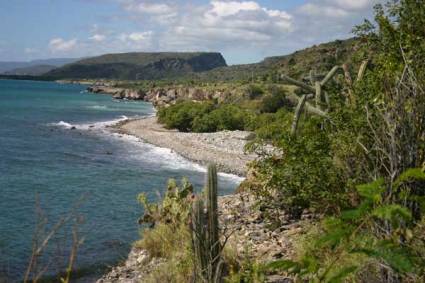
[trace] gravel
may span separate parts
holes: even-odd
[[[129,120],[122,122],[114,127],[121,133],[133,135],[147,142],[157,146],[171,149],[186,158],[203,165],[210,163],[215,163],[221,172],[235,174],[241,176],[246,176],[247,170],[247,163],[255,159],[257,155],[251,154],[245,154],[244,148],[252,132],[242,131],[224,131],[212,133],[186,133],[165,129],[162,125],[158,123],[156,117],[150,117],[148,118]]]

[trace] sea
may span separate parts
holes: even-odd
[[[185,177],[200,191],[204,185],[205,168],[182,157],[170,150],[150,145],[137,138],[112,132],[110,126],[120,121],[136,117],[155,116],[155,111],[150,102],[115,100],[109,95],[88,93],[84,85],[32,81],[0,80],[0,281],[4,278],[11,282],[21,281],[29,264],[35,243],[40,246],[51,230],[55,232],[36,260],[36,270],[46,268],[45,275],[55,275],[67,264],[73,241],[73,230],[80,242],[74,267],[83,272],[102,273],[110,266],[125,259],[132,243],[142,236],[138,220],[144,210],[137,200],[139,193],[146,193],[151,202],[158,200],[165,191],[168,180],[172,178],[178,181]],[[233,175],[219,173],[219,193],[223,195],[233,192],[242,179]],[[72,214],[72,219],[61,226],[61,220]]]

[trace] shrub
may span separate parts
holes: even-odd
[[[264,93],[264,91],[260,85],[254,84],[250,84],[247,88],[246,93],[249,99],[254,99],[260,96]]]
[[[174,128],[184,132],[192,131],[195,132],[212,132],[226,130],[242,130],[249,129],[250,126],[254,117],[253,113],[238,106],[230,104],[215,105],[208,102],[197,103],[184,101],[185,102],[180,102],[167,108],[160,109],[158,113],[158,121],[163,124],[168,128]]]
[[[166,128],[173,129],[178,129],[179,131],[186,132],[191,131],[193,126],[193,122],[196,117],[201,117],[206,114],[210,112],[214,107],[213,103],[205,102],[200,102],[200,103],[189,101],[183,101],[171,106],[166,108],[161,108],[158,112],[158,121],[163,124],[164,124]]]
[[[190,216],[193,193],[193,186],[184,178],[179,187],[173,179],[169,181],[165,195],[161,202],[157,203],[149,203],[145,195],[141,194],[138,198],[140,203],[144,206],[144,214],[138,222],[150,224],[150,228],[144,229],[142,234],[143,238],[135,243],[135,246],[146,250],[151,258],[162,258],[167,262],[157,265],[154,270],[150,270],[145,282],[190,282],[194,271],[191,241],[191,232],[188,225]]]
[[[312,118],[304,123],[303,134],[296,137],[291,136],[287,126],[280,134],[280,141],[274,144],[279,148],[280,154],[264,152],[262,158],[252,165],[262,183],[255,191],[264,201],[267,206],[272,206],[286,210],[296,217],[300,216],[304,209],[311,208],[319,213],[336,212],[342,207],[346,206],[347,196],[340,170],[334,165],[330,147],[331,141],[327,135],[318,128],[319,122]]]
[[[399,282],[421,282],[424,278],[425,241],[424,234],[424,217],[417,222],[408,208],[404,206],[401,199],[399,204],[382,196],[388,186],[382,178],[370,183],[357,186],[357,190],[362,199],[361,204],[354,209],[345,211],[338,217],[329,217],[323,220],[318,229],[314,229],[307,235],[299,261],[294,262],[285,260],[272,263],[271,268],[283,269],[305,280],[315,282],[345,282],[346,278],[354,282],[390,282],[395,279]],[[408,169],[395,180],[393,190],[401,192],[416,182],[425,182],[425,174],[419,169]],[[387,230],[383,233],[378,232],[377,227]],[[385,223],[385,227],[381,226]]]
[[[275,113],[280,109],[284,107],[285,109],[293,108],[294,106],[286,97],[286,93],[284,89],[273,87],[271,93],[271,94],[264,96],[260,107],[260,111],[263,113]]]

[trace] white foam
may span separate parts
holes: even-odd
[[[56,126],[64,128],[70,129],[75,126],[73,126],[73,125],[69,123],[64,121],[61,121],[57,123],[52,123],[48,125],[52,126]]]
[[[141,139],[131,135],[113,133],[112,137],[133,145],[128,150],[128,158],[130,158],[144,161],[154,165],[153,168],[162,168],[172,170],[187,170],[205,173],[207,171],[206,167],[185,158],[169,148],[159,147],[145,142]],[[225,173],[219,173],[218,175],[222,178],[233,183],[241,183],[245,178],[233,174]]]
[[[185,158],[171,149],[157,146],[150,144],[135,136],[112,132],[108,127],[129,119],[128,117],[124,115],[116,119],[91,123],[77,124],[73,124],[62,121],[56,123],[48,124],[51,126],[61,127],[67,129],[73,128],[79,130],[93,131],[101,134],[105,137],[109,137],[121,142],[125,142],[131,145],[127,151],[126,157],[129,158],[139,160],[153,164],[153,168],[162,168],[172,170],[187,170],[201,172],[205,172],[207,171],[206,167]],[[219,176],[228,181],[235,183],[241,183],[245,178],[233,174],[223,173],[219,173]]]
[[[89,130],[104,130],[107,128],[106,127],[114,125],[120,122],[125,121],[129,119],[127,116],[123,115],[119,117],[119,118],[111,120],[95,122],[91,123],[76,124],[72,124],[64,121],[62,121],[55,123],[51,123],[47,125],[50,126],[54,126],[63,128],[68,129]]]
[[[90,109],[102,110],[106,110],[109,108],[105,105],[95,105],[91,106],[86,107]]]

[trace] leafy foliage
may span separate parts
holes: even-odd
[[[209,102],[203,102],[181,101],[169,107],[160,109],[158,113],[158,121],[164,124],[168,128],[173,128],[185,132],[189,131],[196,132],[213,132],[225,130],[244,130],[249,128],[254,115],[249,110],[245,110],[236,105],[230,104],[215,105]]]
[[[262,198],[263,204],[298,212],[304,208],[312,208],[323,213],[333,212],[332,217],[327,217],[307,237],[302,254],[297,261],[280,261],[269,265],[271,269],[283,269],[301,280],[312,282],[422,282],[424,278],[425,257],[423,233],[424,209],[424,169],[425,73],[422,66],[425,58],[423,19],[425,7],[419,0],[392,1],[385,7],[378,5],[376,9],[376,29],[370,21],[357,28],[356,32],[361,36],[364,47],[357,52],[355,60],[369,59],[370,63],[362,80],[354,81],[351,86],[341,85],[341,78],[336,77],[334,84],[325,89],[333,105],[329,112],[329,120],[303,115],[304,119],[299,127],[301,131],[298,137],[288,136],[287,125],[282,126],[283,135],[270,135],[279,151],[271,153],[264,151],[263,158],[254,164],[253,171],[259,184],[251,188]],[[348,104],[340,93],[348,87],[355,99]]]
[[[276,113],[279,109],[283,108],[283,107],[287,109],[295,107],[294,106],[292,102],[286,98],[286,94],[285,90],[274,87],[275,88],[272,88],[271,94],[267,95],[262,98],[261,107],[260,111],[263,113]]]
[[[340,217],[330,217],[323,220],[319,231],[312,232],[309,236],[310,243],[299,261],[284,260],[271,263],[267,268],[284,270],[305,279],[315,282],[343,282],[347,277],[352,276],[361,271],[367,266],[380,264],[386,267],[387,272],[395,273],[418,281],[424,267],[425,253],[416,250],[417,242],[411,229],[416,224],[409,210],[404,206],[390,202],[382,197],[385,191],[385,185],[382,178],[374,182],[356,187],[362,198],[362,203],[354,209],[342,213]],[[379,228],[389,230],[384,234],[370,232]],[[410,169],[417,172],[418,180],[425,178],[425,173],[420,173],[415,169]],[[401,176],[396,183],[400,184]],[[400,185],[394,189],[402,189]],[[423,239],[421,245],[425,245]]]

